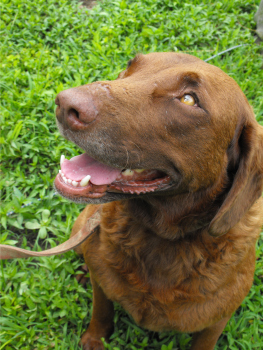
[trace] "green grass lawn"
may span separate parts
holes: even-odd
[[[99,1],[92,11],[71,0],[1,0],[1,79],[1,186],[1,243],[16,245],[29,249],[41,249],[52,246],[68,238],[73,222],[82,206],[71,203],[53,194],[52,183],[58,171],[60,154],[70,157],[78,154],[77,148],[62,138],[56,128],[54,113],[55,108],[54,99],[57,93],[64,89],[97,80],[115,79],[120,71],[125,68],[127,61],[139,52],[146,53],[156,51],[177,51],[190,53],[204,59],[230,47],[240,44],[245,45],[209,61],[222,69],[237,81],[253,106],[258,122],[263,126],[263,81],[262,58],[263,44],[255,44],[255,25],[253,18],[259,1],[254,0],[182,1],[163,0],[129,1]],[[2,261],[0,329],[0,350],[21,349],[78,349],[79,338],[90,319],[92,307],[92,291],[90,285],[86,291],[75,281],[74,274],[83,263],[73,251],[59,256],[46,258]],[[263,271],[263,241],[261,237],[257,247],[257,264],[254,284],[249,294],[228,324],[216,348],[220,349],[263,349],[263,298],[262,293]],[[139,328],[120,307],[116,304],[115,331],[107,349],[148,349],[188,349],[191,336],[172,333],[153,333]]]

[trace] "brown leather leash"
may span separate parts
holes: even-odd
[[[100,211],[101,205],[93,205],[90,210],[90,215],[84,227],[80,230],[75,235],[65,242],[53,248],[39,252],[31,251],[11,246],[5,245],[0,245],[0,260],[7,259],[19,258],[36,257],[40,257],[61,254],[73,249],[85,241],[91,234],[95,232],[96,227],[100,224]]]

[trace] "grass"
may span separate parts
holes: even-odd
[[[255,25],[253,17],[259,2],[254,0],[184,1],[161,0],[131,1],[101,1],[91,11],[70,0],[11,0],[1,0],[1,47],[0,56],[1,118],[2,132],[0,140],[1,144],[1,243],[16,245],[29,249],[40,249],[54,246],[68,237],[74,220],[82,207],[52,195],[52,184],[59,167],[60,153],[70,157],[79,154],[75,146],[61,138],[55,126],[54,109],[54,99],[57,93],[66,88],[98,80],[114,79],[130,59],[138,52],[146,53],[154,51],[183,51],[205,59],[220,51],[239,44],[245,45],[210,61],[233,77],[239,84],[253,106],[258,122],[263,126],[263,95],[262,44],[255,44]],[[90,319],[92,307],[92,293],[90,285],[86,291],[76,281],[73,276],[83,262],[72,251],[60,256],[37,259],[33,258],[1,262],[1,281],[0,350],[21,349],[78,349],[78,340]],[[216,348],[218,350],[263,349],[263,310],[262,293],[263,271],[263,242],[261,238],[257,247],[257,264],[254,284],[249,294],[228,324]],[[106,345],[107,349],[150,350],[154,349],[169,350],[179,348],[185,350],[189,348],[190,336],[171,333],[153,333],[139,328],[120,307],[116,304],[115,330],[110,344]]]

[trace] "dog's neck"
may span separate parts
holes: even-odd
[[[222,204],[231,186],[231,182],[226,171],[219,176],[215,183],[210,187],[201,189],[195,192],[185,189],[185,192],[175,193],[159,193],[155,195],[151,195],[132,199],[123,202],[124,206],[134,220],[164,239],[173,240],[181,239],[187,236],[193,236],[197,233],[203,232],[206,234],[209,225]]]
[[[154,197],[143,199],[132,199],[128,201],[125,201],[124,205],[132,217],[147,229],[152,231],[159,236],[165,239],[171,240],[175,240],[194,234],[198,231],[206,230],[218,209],[218,205],[208,196],[205,202],[203,197],[198,194],[181,194],[176,196]]]

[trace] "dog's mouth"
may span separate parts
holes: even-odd
[[[69,160],[62,156],[61,157],[61,169],[55,180],[55,186],[59,193],[67,197],[73,198],[76,197],[101,198],[108,192],[138,195],[158,191],[167,187],[167,186],[171,181],[171,177],[158,170],[134,169],[120,169],[114,168],[99,162],[88,155],[86,153],[74,157]]]

